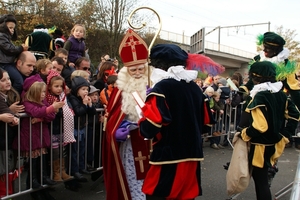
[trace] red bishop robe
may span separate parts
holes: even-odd
[[[111,94],[110,100],[107,107],[108,116],[107,121],[106,130],[104,134],[102,155],[103,163],[103,167],[104,177],[106,192],[106,199],[109,200],[115,199],[116,200],[131,200],[131,197],[125,173],[120,156],[119,151],[119,143],[116,141],[115,134],[116,131],[125,117],[125,113],[123,113],[121,109],[122,95],[122,91],[115,87]],[[130,135],[135,162],[136,173],[137,175],[137,179],[144,179],[149,168],[149,147],[148,142],[141,137],[139,133],[139,128],[130,132]]]

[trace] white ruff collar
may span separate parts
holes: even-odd
[[[251,91],[250,90],[250,95],[253,99],[254,97],[258,92],[263,91],[269,91],[273,93],[275,93],[281,90],[281,89],[283,85],[281,81],[273,83],[269,82],[266,82],[255,85]]]
[[[41,28],[39,29],[34,29],[33,32],[43,32],[48,34],[48,29],[46,28]]]
[[[265,57],[263,50],[261,53],[260,51],[260,61],[269,61],[273,63],[277,63],[275,64],[282,62],[284,62],[285,59],[288,59],[290,53],[288,49],[286,48],[284,48],[278,55],[271,58],[269,58]]]
[[[193,80],[197,78],[198,74],[198,72],[194,70],[186,70],[185,71],[184,66],[172,66],[166,71],[157,68],[153,69],[151,76],[151,80],[153,84],[153,86],[158,82],[164,79],[172,78],[178,81],[183,80],[184,80],[188,83]]]

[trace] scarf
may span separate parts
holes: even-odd
[[[52,105],[54,101],[64,101],[65,103],[63,107],[62,106],[63,114],[63,137],[64,145],[66,145],[69,143],[77,142],[76,141],[74,137],[74,117],[73,113],[69,107],[67,101],[66,96],[64,92],[62,92],[58,97],[49,93],[48,92],[46,96],[47,102],[51,105]]]

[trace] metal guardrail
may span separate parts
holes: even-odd
[[[8,168],[9,156],[7,155],[11,152],[8,149],[7,144],[5,151],[5,168],[6,173],[0,176],[0,182],[1,180],[6,190],[5,194],[0,195],[0,199],[3,200],[10,199],[16,197],[42,189],[34,189],[32,186],[32,163],[31,152],[29,157],[26,158],[22,157],[20,147],[20,137],[21,125],[19,124],[17,128],[19,137],[18,142],[18,148],[15,152],[15,157],[17,161],[14,166],[17,170],[19,174],[19,177],[14,181],[10,181],[8,176],[12,176]],[[88,131],[88,125],[85,127],[86,131],[86,138],[88,134],[93,134],[91,135],[92,141],[92,150],[93,155],[98,154],[97,160],[95,156],[92,162],[92,167],[94,167],[98,170],[102,170],[103,168],[101,164],[102,140],[102,124],[100,121],[99,128],[100,132],[98,133],[95,132],[96,117],[94,115],[92,123],[93,130],[92,133]],[[65,159],[63,148],[64,148],[64,144],[60,141],[59,148],[59,159],[64,159],[69,163],[67,168],[65,169],[69,171],[70,175],[71,167],[71,145],[68,146],[69,152]],[[51,139],[53,134],[52,132],[53,128],[52,121],[50,127],[50,143],[51,145],[49,149],[48,154],[50,154],[49,162],[50,164],[49,168],[51,173],[47,174],[51,177],[53,176],[53,172],[52,141]],[[37,176],[41,181],[40,183],[44,188],[49,187],[43,181],[43,161],[37,166],[40,167],[40,171]],[[20,176],[20,173],[30,173],[28,188],[24,188],[24,176]],[[86,170],[87,165],[88,139],[86,139],[85,142],[85,158],[84,165]],[[30,167],[21,172],[24,166],[24,160],[26,160]],[[20,119],[28,117],[28,115],[24,113],[20,113]],[[32,143],[30,139],[29,143],[29,153],[32,149]],[[103,111],[103,109],[97,109],[97,114],[101,114]],[[95,152],[95,146],[98,145],[98,153]],[[12,194],[9,194],[9,187],[13,190]],[[42,139],[43,132],[41,128],[40,135]],[[6,130],[6,143],[8,142],[7,137],[8,132]],[[31,139],[31,124],[29,124],[30,128],[30,137]],[[46,155],[41,153],[41,159]],[[99,140],[96,140],[96,134],[98,135]],[[79,156],[77,156],[77,164],[79,161]],[[62,164],[60,164],[60,173],[62,168]],[[86,117],[86,123],[88,123],[88,117]],[[60,127],[61,133],[64,127]],[[77,150],[79,151],[79,142]],[[60,134],[61,139],[63,134]],[[95,160],[99,161],[96,164]],[[7,123],[5,127],[9,126]],[[80,122],[80,118],[78,121]],[[39,122],[40,124],[43,122]]]
[[[216,113],[215,118],[216,116],[216,121],[223,122],[217,124],[213,126],[211,130],[210,135],[203,137],[206,138],[213,138],[212,133],[217,130],[223,130],[222,136],[227,136],[227,140],[231,146],[231,139],[236,131],[235,127],[237,123],[237,111],[236,107],[233,107],[228,104],[226,109],[229,112],[225,112],[221,117]],[[29,189],[23,188],[24,186],[24,178],[20,177],[14,183],[15,188],[18,188],[12,194],[8,194],[8,190],[6,190],[6,194],[4,197],[0,197],[1,200],[9,199],[29,193],[38,190],[32,188],[32,182]],[[92,167],[97,166],[97,170],[102,170],[103,168],[101,164],[101,161],[102,123],[99,124],[100,128],[100,133],[95,133],[95,116],[93,119],[93,130],[92,137],[93,143],[92,148],[95,154],[95,144],[97,143],[99,146],[98,159],[97,157],[98,163],[95,163],[93,160]],[[298,164],[294,182],[291,195],[291,200],[300,200],[300,155],[299,157]],[[20,149],[17,149],[17,155],[18,161],[16,165],[16,169],[20,169],[23,165],[22,160],[24,159],[20,155]],[[8,156],[6,152],[6,160],[5,158],[6,166],[5,185],[7,189],[9,185],[8,178],[9,174],[8,173]],[[88,147],[87,140],[85,142],[85,166],[87,166],[87,145]],[[52,176],[53,167],[52,156],[50,159],[51,172],[50,177]],[[18,133],[19,135],[22,127],[18,124]],[[30,168],[22,173],[30,173],[32,169]],[[104,109],[97,109],[97,112],[100,114]],[[20,118],[29,117],[25,114],[22,114]],[[96,134],[99,134],[99,141],[96,141]],[[284,189],[285,191],[287,187],[291,187],[292,183],[285,187]],[[63,156],[60,150],[60,158],[64,157]],[[64,144],[60,144],[60,148],[62,149],[63,145]],[[42,183],[43,187],[47,187],[48,186]],[[70,163],[70,152],[68,158]],[[41,170],[40,175],[42,179],[42,172]],[[68,168],[70,172],[70,164]],[[32,161],[29,159],[29,164]],[[40,167],[42,170],[42,163]],[[286,193],[292,189],[289,189]],[[8,149],[5,150],[8,152]]]

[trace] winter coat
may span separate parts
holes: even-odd
[[[96,114],[96,110],[94,106],[92,106],[90,107],[84,104],[83,105],[83,101],[81,97],[77,95],[79,89],[84,86],[88,86],[89,88],[89,84],[83,77],[77,76],[72,79],[72,84],[71,93],[68,97],[68,99],[71,105],[75,115],[74,120],[74,129],[80,130],[87,126],[87,120],[86,115],[94,115]]]
[[[21,46],[15,46],[11,41],[11,36],[7,27],[5,23],[0,25],[0,63],[14,63],[15,60],[18,56],[23,50],[23,47]]]
[[[224,103],[226,99],[228,99],[230,96],[230,92],[231,94],[230,88],[226,86],[223,86],[219,87],[219,90],[221,90],[221,93],[220,100]]]
[[[48,126],[48,123],[52,121],[55,117],[55,111],[54,107],[49,105],[45,98],[42,104],[31,102],[25,100],[22,102],[25,107],[25,112],[30,116],[21,119],[20,143],[20,147],[21,151],[29,151],[29,144],[30,139],[32,140],[32,150],[38,149],[44,147],[50,147],[50,138]],[[39,74],[35,74],[25,79],[23,86],[23,90],[21,96],[22,99],[26,93],[34,82],[43,82]],[[33,124],[31,124],[32,134],[31,139],[30,137],[30,117],[35,118],[39,118],[40,122]],[[13,148],[16,149],[18,148],[18,138],[16,137],[13,143]],[[42,124],[42,144],[41,141],[41,122]]]
[[[11,149],[12,147],[12,143],[15,136],[17,132],[16,131],[17,126],[11,127],[13,126],[7,125],[6,127],[6,123],[2,121],[0,121],[0,150],[5,150],[6,145],[7,143],[8,145],[8,149]],[[9,109],[9,108],[6,100],[4,96],[2,95],[0,95],[0,114],[7,113],[15,114]],[[7,137],[8,135],[7,142],[6,144],[6,142],[6,130],[7,132]],[[7,131],[6,129],[7,126]]]
[[[37,149],[50,147],[51,141],[49,132],[48,123],[52,121],[55,117],[55,111],[53,107],[54,106],[49,106],[48,104],[44,105],[32,102],[26,101],[24,101],[23,104],[25,107],[25,112],[31,117],[26,117],[21,120],[21,128],[22,126],[20,133],[20,150],[23,151],[29,151],[30,149],[29,142],[31,138],[32,151]],[[33,118],[38,118],[43,120],[40,124],[40,122],[32,124],[31,125],[31,129],[32,133],[30,138],[30,125],[31,121],[29,121]],[[16,137],[13,144],[13,149],[17,149],[18,142],[18,138]],[[42,134],[41,133],[41,128],[42,130]],[[42,142],[41,144],[41,138]]]

